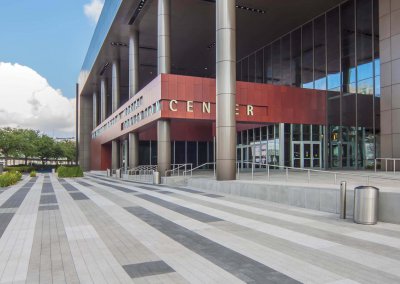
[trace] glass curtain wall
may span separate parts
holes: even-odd
[[[306,23],[259,50],[240,60],[237,65],[239,72],[238,79],[243,81],[293,86],[327,91],[327,139],[328,167],[368,168],[372,166],[374,157],[378,156],[379,142],[380,72],[379,51],[378,0],[349,0]]]

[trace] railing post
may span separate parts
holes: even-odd
[[[346,187],[346,182],[344,181],[343,180],[340,184],[340,218],[342,219],[346,219]]]
[[[288,168],[286,168],[286,169],[286,180],[287,182],[289,177]]]
[[[335,172],[334,177],[334,184],[338,183],[337,182],[337,175]]]
[[[374,167],[376,173],[377,170],[377,159],[375,159],[375,162]]]
[[[254,163],[252,163],[252,180],[254,180]]]
[[[310,170],[308,168],[308,181],[310,184],[311,180]]]
[[[270,180],[270,172],[269,163],[267,166],[267,176],[269,182]]]
[[[395,174],[396,166],[396,161],[397,160],[393,159],[393,168],[394,166],[393,170],[393,174]]]

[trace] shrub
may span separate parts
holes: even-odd
[[[34,170],[34,167],[30,166],[20,165],[16,166],[8,166],[4,168],[4,171],[13,172],[17,172],[17,171],[21,173],[28,173]]]
[[[68,167],[64,166],[60,166],[57,170],[58,176],[59,178],[78,177],[83,177],[83,172],[80,166],[74,166]]]
[[[22,179],[22,175],[20,172],[14,171],[10,171],[12,172],[7,172],[1,175],[0,176],[0,187],[6,187],[15,184]]]
[[[36,177],[36,171],[31,171],[30,173],[30,177]]]

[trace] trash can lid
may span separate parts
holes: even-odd
[[[355,188],[355,189],[360,190],[372,189],[375,190],[379,191],[379,188],[372,186],[358,186],[356,187]]]

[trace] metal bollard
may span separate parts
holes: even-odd
[[[0,176],[3,172],[3,163],[0,163]]]
[[[340,184],[340,219],[346,219],[346,193],[347,183],[344,181],[343,180]]]

